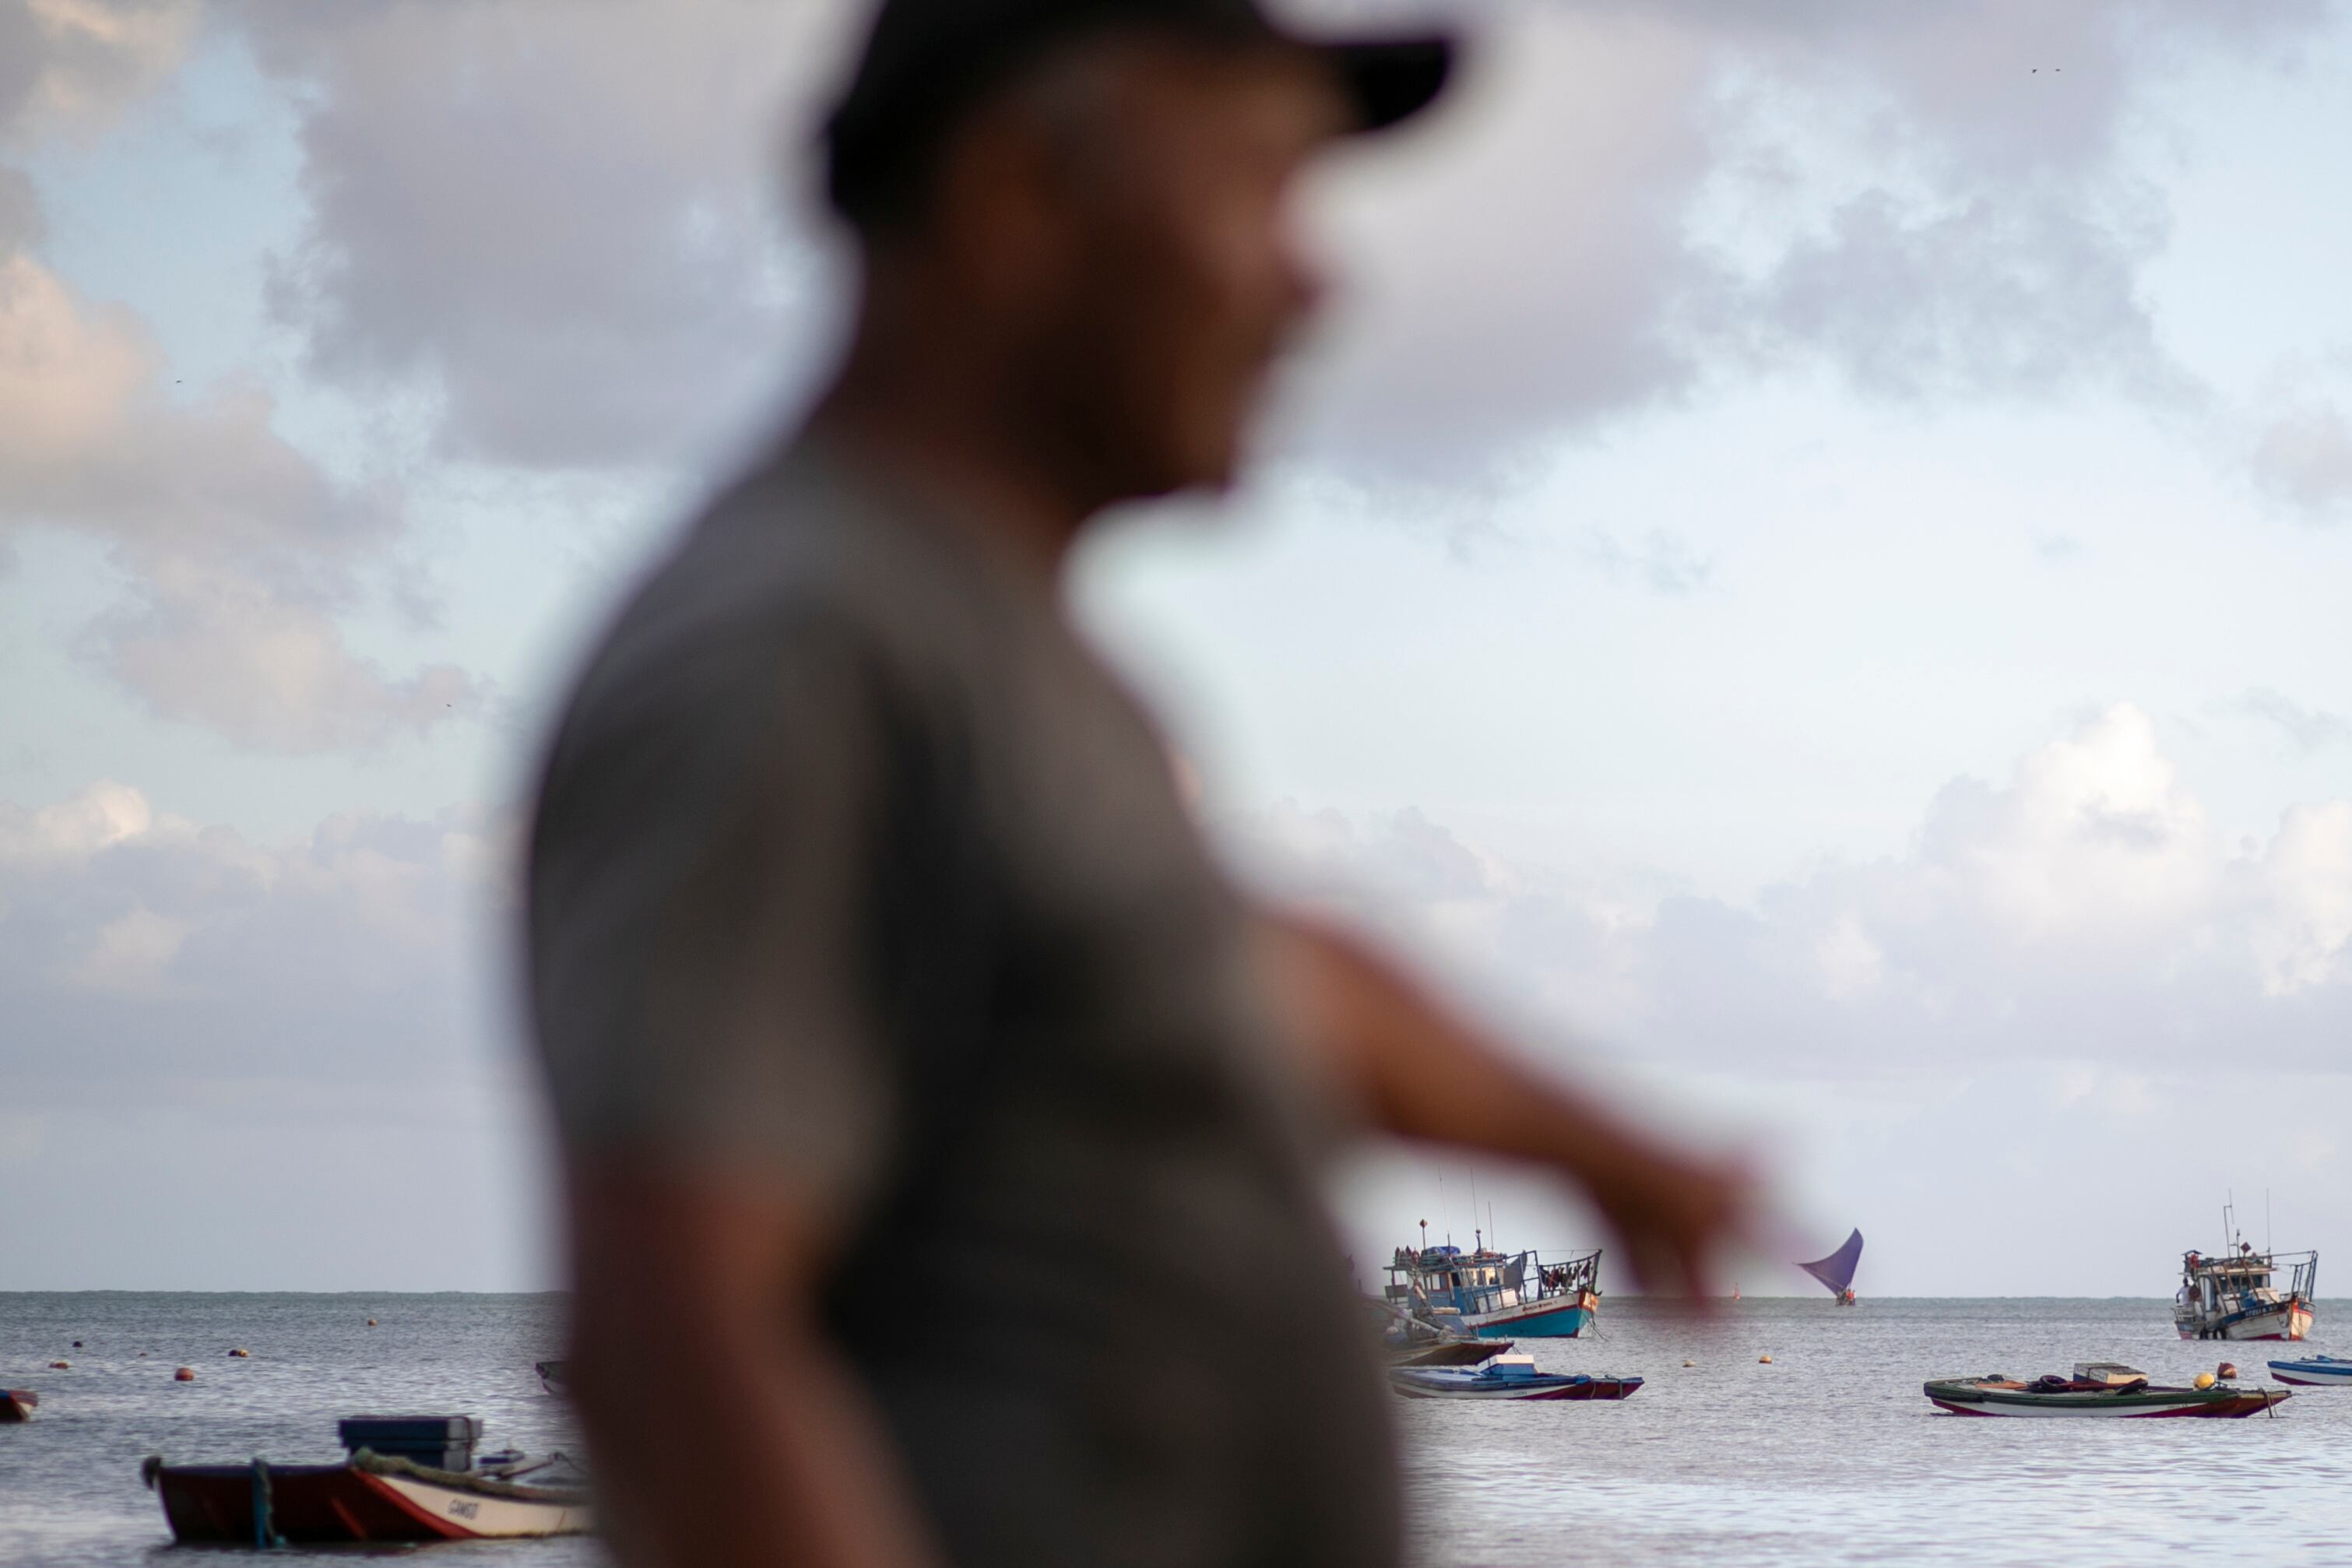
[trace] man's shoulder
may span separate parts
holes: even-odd
[[[973,610],[960,600],[959,585],[906,524],[818,458],[794,447],[762,463],[712,499],[628,599],[591,657],[574,695],[573,710],[648,702],[675,707],[740,701],[770,687],[786,668],[798,663],[848,661],[921,685],[925,667],[954,664],[953,647]]]

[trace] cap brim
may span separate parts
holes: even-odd
[[[1357,132],[1367,132],[1383,131],[1421,112],[1440,96],[1453,70],[1456,51],[1453,38],[1439,34],[1421,37],[1341,43],[1319,43],[1313,47],[1332,65],[1358,110]]]

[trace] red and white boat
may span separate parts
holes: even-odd
[[[521,1538],[585,1533],[593,1527],[584,1473],[562,1454],[537,1460],[509,1453],[475,1464],[469,1449],[479,1426],[464,1417],[355,1418],[343,1424],[350,1456],[341,1463],[280,1465],[257,1458],[247,1464],[171,1465],[151,1457],[142,1476],[157,1493],[175,1538],[182,1542],[234,1542],[249,1545]],[[399,1446],[378,1428],[424,1428],[445,1424],[465,1434],[438,1444],[436,1465],[368,1447],[370,1441]]]
[[[2239,1341],[2303,1341],[2311,1330],[2315,1289],[2315,1252],[2280,1254],[2255,1251],[2250,1244],[2240,1240],[2234,1252],[2209,1258],[2193,1250],[2184,1255],[2182,1284],[2176,1297],[2175,1325],[2181,1339]],[[2277,1289],[2277,1279],[2283,1270],[2287,1278],[2285,1289]]]

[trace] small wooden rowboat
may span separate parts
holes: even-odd
[[[1392,1389],[1404,1397],[1495,1400],[1622,1400],[1642,1386],[1643,1378],[1603,1375],[1547,1373],[1537,1371],[1530,1356],[1507,1354],[1495,1356],[1476,1367],[1396,1367],[1390,1373]]]
[[[362,1450],[341,1464],[166,1465],[151,1458],[142,1474],[159,1496],[174,1536],[181,1542],[296,1543],[432,1541],[581,1534],[592,1528],[587,1492],[565,1460],[452,1473]],[[555,1465],[563,1465],[562,1485],[532,1484]]]
[[[2134,1370],[2107,1363],[2077,1367],[2074,1377],[2045,1376],[2029,1383],[2002,1376],[1929,1381],[1923,1386],[1927,1397],[1939,1408],[1956,1415],[1996,1416],[2147,1418],[2151,1417],[2239,1418],[2267,1410],[2291,1396],[2285,1389],[2247,1389],[2201,1377],[2204,1387],[2155,1386]]]
[[[2336,1386],[2352,1384],[2352,1359],[2340,1359],[2323,1354],[2302,1360],[2268,1362],[2272,1375],[2281,1382],[2304,1386]]]
[[[16,1424],[29,1420],[39,1403],[38,1394],[31,1391],[0,1389],[0,1424]]]

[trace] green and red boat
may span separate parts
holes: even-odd
[[[2063,1418],[2241,1418],[2269,1410],[2292,1395],[2284,1388],[2244,1388],[2204,1374],[2194,1387],[2153,1385],[2143,1373],[2116,1363],[2080,1363],[2071,1378],[2050,1374],[2028,1382],[2001,1375],[1928,1381],[1924,1386],[1926,1396],[1940,1409],[1960,1415]]]

